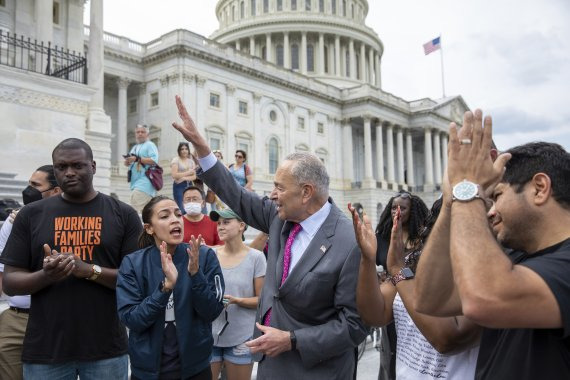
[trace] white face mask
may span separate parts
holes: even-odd
[[[184,204],[184,208],[187,214],[195,216],[201,213],[202,209],[202,205],[201,203],[191,202],[190,203],[186,203]]]

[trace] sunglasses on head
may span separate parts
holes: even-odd
[[[411,198],[411,193],[403,191],[401,192],[399,192],[394,195],[394,198],[400,198],[407,199]]]

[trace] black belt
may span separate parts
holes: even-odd
[[[30,309],[28,308],[20,308],[12,306],[10,306],[9,309],[18,313],[30,314],[29,313]]]

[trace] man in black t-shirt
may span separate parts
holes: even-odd
[[[570,154],[557,144],[538,142],[512,148],[492,162],[490,152],[492,121],[488,116],[483,123],[482,111],[476,110],[474,114],[467,111],[461,131],[452,123],[450,134],[448,169],[449,184],[444,185],[444,213],[448,213],[447,225],[436,223],[419,265],[416,280],[426,287],[420,287],[420,300],[416,305],[417,311],[437,314],[463,313],[467,318],[484,327],[476,370],[476,379],[570,379],[570,251]],[[485,197],[484,191],[492,196],[494,203],[489,212],[480,200]],[[499,244],[514,250],[507,257]],[[437,238],[445,235],[449,231],[447,242]]]
[[[23,208],[15,220],[12,232],[0,260],[5,264],[4,291],[9,295],[32,294],[32,303],[22,356],[25,378],[75,378],[78,374],[81,379],[127,379],[128,368],[126,332],[117,315],[115,290],[117,271],[123,257],[137,249],[137,240],[143,228],[136,213],[130,206],[96,191],[93,187],[93,177],[96,167],[90,146],[78,139],[67,139],[60,143],[52,153],[54,172],[63,194],[33,203]]]

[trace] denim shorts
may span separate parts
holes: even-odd
[[[213,347],[212,356],[210,362],[212,363],[214,362],[227,361],[231,363],[241,365],[245,365],[253,363],[252,356],[249,347],[245,346],[245,342],[238,345],[229,347],[221,347],[215,346]]]

